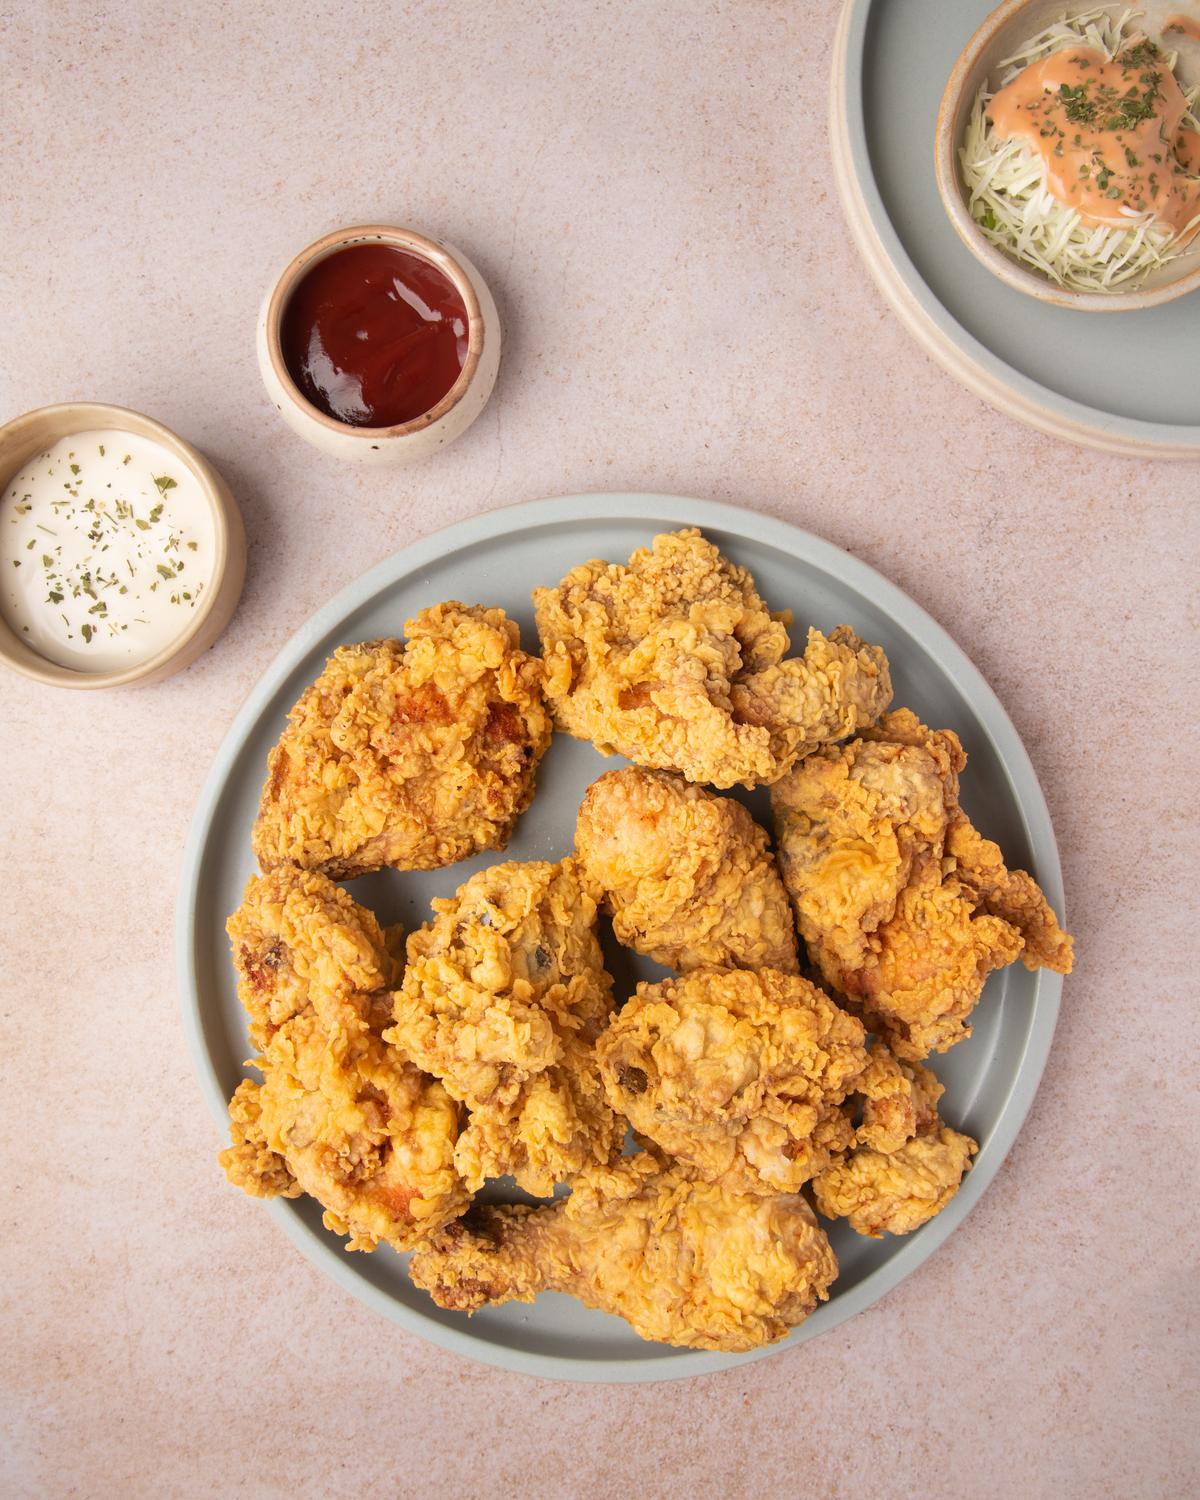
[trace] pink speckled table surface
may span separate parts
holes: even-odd
[[[7,1496],[763,1497],[1181,1496],[1200,1482],[1196,1416],[1196,662],[1199,469],[1074,451],[991,412],[928,361],[883,305],[847,238],[832,184],[825,121],[833,0],[390,3],[373,7],[26,0],[0,8],[3,328],[0,419],[44,403],[92,396],[149,411],[207,450],[239,496],[251,544],[245,600],[219,646],[167,685],[98,697],[0,681],[0,858],[8,875],[1,927],[0,1492]],[[183,841],[202,779],[240,701],[286,638],[326,597],[393,550],[441,524],[530,497],[588,489],[668,490],[735,501],[814,529],[889,574],[947,626],[996,687],[1038,767],[1060,842],[1078,958],[1043,1087],[1014,1152],[979,1208],[938,1254],[873,1309],[807,1346],[722,1376],[655,1387],[572,1387],[501,1373],[442,1352],[380,1320],[314,1271],[252,1201],[226,1188],[213,1158],[221,1143],[191,1073],[176,1004],[170,933]],[[493,403],[465,438],[424,467],[357,472],[300,444],[269,409],[253,359],[253,318],[269,274],[324,228],[365,218],[415,223],[460,244],[494,287],[508,345]]]

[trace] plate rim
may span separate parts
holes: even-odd
[[[653,493],[595,491],[527,501],[476,515],[421,537],[369,569],[314,611],[280,648],[243,701],[225,735],[202,786],[184,846],[175,917],[175,962],[178,999],[192,1066],[222,1136],[228,1125],[228,1100],[206,1044],[195,957],[197,935],[194,921],[208,840],[222,793],[267,702],[319,640],[383,589],[452,553],[496,536],[570,523],[621,521],[726,532],[797,558],[838,579],[882,609],[904,630],[917,633],[961,693],[970,700],[1005,776],[1026,835],[1038,880],[1062,921],[1066,920],[1060,861],[1048,808],[1029,755],[1002,704],[977,667],[931,615],[876,569],[833,543],[777,518],[724,502]],[[328,1233],[310,1228],[286,1200],[268,1200],[264,1206],[306,1258],[359,1300],[407,1330],[443,1348],[483,1363],[533,1376],[578,1382],[615,1384],[685,1378],[728,1371],[780,1352],[841,1324],[892,1290],[941,1246],[981,1198],[1010,1150],[1034,1099],[1049,1053],[1060,1005],[1062,976],[1043,970],[1035,974],[1036,990],[1023,1048],[993,1127],[960,1191],[942,1213],[904,1241],[890,1259],[822,1308],[783,1342],[738,1355],[663,1347],[662,1355],[602,1361],[500,1346],[396,1301],[353,1269],[352,1258]]]
[[[830,130],[835,182],[851,236],[879,290],[908,331],[929,356],[971,392],[1002,413],[1057,438],[1121,456],[1192,461],[1200,460],[1200,424],[1154,423],[1113,413],[1054,392],[996,355],[957,320],[933,292],[901,242],[881,195],[866,140],[863,98],[863,66],[867,37],[878,0],[845,0],[834,41],[830,101]],[[929,171],[933,172],[933,139],[931,135]]]

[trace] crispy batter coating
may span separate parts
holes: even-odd
[[[432,869],[507,843],[516,820],[532,798],[538,762],[548,745],[552,727],[542,699],[542,664],[519,650],[519,627],[500,610],[444,603],[423,611],[407,624],[407,644],[386,640],[340,647],[291,712],[287,728],[269,756],[267,780],[251,842],[264,871],[288,861],[341,879],[382,868]]]
[[[591,1041],[569,1030],[562,1036],[560,1060],[522,1082],[509,1103],[501,1099],[471,1111],[455,1151],[456,1168],[473,1191],[487,1180],[509,1175],[534,1196],[549,1196],[557,1185],[588,1165],[607,1161],[620,1150],[626,1128],[607,1105]]]
[[[604,774],[589,788],[581,806],[576,827],[576,852],[587,878],[601,889],[619,942],[681,972],[705,965],[798,972],[796,937],[790,905],[764,832],[740,803],[695,786],[670,773],[633,767]]]
[[[640,1134],[700,1176],[740,1191],[795,1191],[854,1142],[854,1128],[839,1108],[868,1062],[862,1025],[804,979],[775,971],[702,969],[656,985],[643,984],[601,1036],[596,1051],[609,1099]]]
[[[593,561],[573,569],[557,587],[536,589],[533,596],[546,667],[546,691],[558,728],[646,767],[677,770],[689,780],[725,787],[773,782],[816,745],[851,735],[876,719],[890,701],[891,687],[884,652],[859,640],[848,627],[840,626],[828,637],[811,629],[804,657],[786,657],[791,644],[782,618],[770,614],[747,571],[730,563],[696,529],[656,536],[650,549],[638,549],[625,566]]]
[[[830,1218],[845,1217],[857,1233],[877,1239],[885,1233],[907,1234],[938,1214],[954,1196],[978,1146],[970,1137],[943,1126],[909,1140],[889,1155],[864,1146],[828,1168],[813,1181],[813,1193],[819,1213]]]
[[[890,714],[855,741],[811,755],[771,789],[781,870],[809,951],[825,980],[840,991],[899,1057],[913,1062],[969,1036],[968,1020],[989,973],[1022,955],[1028,967],[1070,971],[1072,946],[1030,875],[1005,870],[998,848],[977,835],[958,806],[958,774],[966,763],[960,743],[951,731],[931,732],[903,708]]]
[[[881,1040],[875,1039],[870,1046],[868,1067],[856,1082],[853,1093],[862,1100],[862,1119],[857,1131],[858,1142],[884,1155],[897,1151],[914,1136],[934,1130],[939,1124],[938,1103],[945,1089],[933,1073],[918,1063],[907,1063],[896,1058]]]
[[[591,1307],[624,1317],[641,1337],[675,1345],[738,1352],[780,1340],[825,1298],[838,1269],[833,1251],[803,1197],[791,1194],[752,1195],[690,1180],[643,1154],[584,1177],[569,1197],[543,1207],[478,1207],[462,1222],[452,1225],[412,1259],[411,1279],[441,1306],[471,1312],[489,1303],[533,1300],[543,1289],[569,1292]]]
[[[233,1146],[220,1157],[230,1181],[256,1196],[309,1194],[325,1207],[324,1224],[332,1231],[349,1236],[347,1249],[371,1251],[382,1241],[399,1250],[411,1249],[462,1212],[470,1199],[453,1164],[459,1110],[442,1086],[401,1059],[363,1024],[350,1019],[327,1026],[311,1011],[285,1023],[256,1060],[263,1082],[243,1081],[231,1105]]]
[[[254,1197],[269,1198],[279,1196],[290,1198],[300,1196],[303,1190],[293,1175],[284,1156],[272,1149],[268,1137],[269,1119],[263,1119],[262,1084],[246,1078],[237,1086],[229,1106],[232,1146],[221,1153],[219,1159],[230,1182]]]
[[[488,1177],[510,1174],[529,1192],[546,1193],[589,1163],[607,1161],[620,1147],[622,1129],[605,1100],[594,1056],[594,1042],[612,1009],[612,980],[605,970],[596,932],[596,903],[581,879],[574,859],[557,864],[508,862],[482,870],[461,886],[453,899],[434,901],[435,919],[409,938],[406,979],[394,999],[394,1024],[384,1035],[418,1066],[437,1077],[471,1110],[455,1159],[472,1188]]]
[[[1072,939],[1061,929],[1038,884],[1025,870],[1007,871],[1000,848],[993,842],[982,838],[961,813],[951,823],[947,833],[946,852],[955,860],[957,872],[964,886],[970,890],[979,909],[1008,923],[1020,932],[1024,943],[1020,956],[1025,968],[1035,970],[1044,967],[1064,974],[1072,969]]]
[[[397,930],[383,932],[374,916],[323,875],[285,866],[267,875],[250,877],[241,905],[227,923],[238,979],[238,996],[249,1016],[251,1041],[262,1049],[279,1027],[314,1004],[328,1016],[328,1006],[348,1006],[362,1018],[385,1024],[389,1011],[388,992],[399,983],[402,967],[395,955],[402,938]]]
[[[381,931],[374,917],[320,874],[284,867],[267,875],[250,878],[243,903],[228,923],[241,996],[249,1014],[262,1081],[243,1080],[230,1104],[232,1146],[220,1157],[230,1181],[258,1197],[311,1195],[324,1206],[326,1227],[349,1236],[348,1249],[373,1250],[380,1241],[408,1250],[462,1212],[470,1198],[454,1166],[460,1109],[441,1086],[383,1043],[378,1029],[390,1013],[390,987],[399,977],[394,934]]]

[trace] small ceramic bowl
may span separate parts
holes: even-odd
[[[214,558],[207,602],[201,603],[177,636],[157,654],[135,666],[89,673],[51,662],[27,645],[0,615],[0,662],[33,679],[52,686],[91,689],[147,684],[167,678],[193,662],[214,643],[230,620],[241,593],[245,573],[246,547],[241,515],[222,477],[196,449],[159,422],[130,409],[101,403],[68,403],[31,410],[0,427],[0,491],[33,457],[64,437],[89,431],[117,429],[158,443],[191,471],[211,509],[214,537]]]
[[[366,224],[334,231],[313,242],[291,260],[266,296],[260,312],[257,336],[258,362],[269,397],[286,422],[300,437],[334,456],[366,463],[399,464],[425,459],[462,434],[482,411],[494,387],[500,359],[500,326],[495,304],[485,282],[470,261],[455,248],[406,228]],[[295,384],[283,358],[280,337],[281,320],[291,294],[305,274],[321,260],[350,246],[371,241],[397,247],[432,263],[455,285],[468,312],[468,354],[454,385],[434,407],[409,422],[389,427],[355,426],[335,419],[313,405]]]
[[[1011,287],[1052,305],[1084,311],[1103,312],[1145,310],[1200,288],[1200,241],[1130,290],[1101,293],[1071,290],[1013,259],[989,241],[972,218],[959,164],[959,153],[970,112],[981,85],[996,90],[1002,73],[1001,62],[1018,50],[1023,42],[1060,18],[1102,7],[1116,14],[1127,8],[1123,3],[1098,7],[1083,0],[1006,0],[989,15],[960,54],[946,85],[937,120],[935,140],[935,167],[940,196],[954,229],[977,260]],[[1153,38],[1159,38],[1168,16],[1181,10],[1179,0],[1144,0],[1138,7],[1137,26]],[[1200,46],[1181,44],[1179,72],[1189,83],[1195,80],[1200,64]]]

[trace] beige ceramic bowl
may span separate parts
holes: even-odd
[[[260,312],[257,337],[258,360],[269,397],[289,426],[302,438],[330,454],[353,461],[390,464],[413,462],[428,457],[463,433],[483,410],[494,386],[500,359],[500,326],[495,304],[485,282],[472,264],[455,248],[406,228],[382,225],[363,225],[332,231],[305,248],[289,263],[266,296]],[[362,427],[344,423],[324,413],[307,400],[293,380],[282,356],[280,333],[281,319],[293,290],[315,264],[340,250],[368,241],[391,245],[431,262],[453,283],[466,305],[468,316],[468,353],[456,383],[435,407],[409,422],[391,427]]]
[[[0,428],[0,490],[34,456],[67,435],[100,429],[117,429],[158,443],[194,474],[211,508],[215,543],[213,572],[207,602],[201,604],[177,637],[158,654],[134,666],[112,671],[84,672],[49,661],[23,642],[0,615],[0,661],[24,675],[53,686],[90,689],[146,684],[164,679],[190,664],[214,643],[229,621],[240,596],[245,575],[246,547],[241,515],[222,477],[196,449],[160,423],[133,410],[101,403],[69,403],[40,408],[17,417]]]
[[[1000,84],[1001,65],[1026,39],[1062,17],[1100,8],[1119,14],[1127,5],[1098,6],[1083,0],[1006,0],[989,15],[961,53],[946,85],[937,120],[935,143],[935,167],[941,200],[957,233],[975,257],[1005,283],[1044,302],[1081,311],[1106,312],[1140,310],[1156,306],[1200,288],[1200,239],[1184,254],[1153,273],[1132,290],[1107,293],[1082,292],[1066,289],[990,244],[971,216],[957,158],[970,112],[981,85],[993,90]],[[1167,17],[1184,9],[1179,0],[1142,0],[1136,25],[1156,40],[1160,36]],[[1190,84],[1200,75],[1200,46],[1185,42],[1179,44],[1179,74]]]

